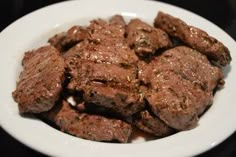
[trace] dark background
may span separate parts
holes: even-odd
[[[179,6],[183,8],[187,9],[200,15],[211,21],[220,27],[228,33],[232,37],[236,40],[236,0],[161,0],[161,1]],[[58,2],[63,0],[1,0],[0,3],[0,32],[11,23],[26,14],[44,6]],[[0,156],[9,156],[32,157],[45,157],[45,156],[23,145],[14,139],[10,136],[0,127]],[[231,157],[236,156],[236,133],[235,133],[222,143],[213,149],[200,155],[199,157]]]

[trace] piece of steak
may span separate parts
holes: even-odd
[[[125,35],[125,24],[122,18],[122,17],[118,16],[115,16],[110,19],[110,24],[105,21],[100,19],[91,21],[91,23],[88,27],[88,32],[89,30],[90,36],[89,41],[96,44],[97,45],[96,50],[102,54],[103,54],[103,51],[111,53],[113,55],[117,55],[126,60],[129,60],[130,63],[134,63],[138,59],[134,52],[130,49],[127,43],[126,43],[124,35]],[[117,24],[118,22],[123,24]]]
[[[144,103],[142,91],[136,91],[132,89],[126,89],[121,86],[116,86],[110,87],[109,85],[98,82],[93,82],[83,87],[83,91],[84,93],[83,97],[86,102],[88,102],[96,104],[96,105],[104,107],[124,117],[128,117],[144,109]]]
[[[141,112],[136,115],[135,115],[134,119],[134,123],[136,127],[143,131],[156,136],[160,137],[167,136],[175,132],[173,128],[171,128],[156,116],[155,115],[151,115],[147,110]]]
[[[124,28],[125,26],[125,22],[122,16],[118,15],[112,16],[109,23],[101,19],[99,19],[91,21],[91,23],[88,27],[84,27],[77,25],[74,26],[67,30],[67,32],[63,32],[55,35],[50,38],[49,38],[48,42],[55,47],[62,53],[64,53],[71,48],[81,41],[88,40],[97,44],[101,42],[110,44],[113,43],[113,45],[117,44],[119,45],[124,42],[123,41],[124,34],[125,30]],[[109,41],[106,40],[109,39]]]
[[[223,83],[223,74],[220,68],[214,66],[210,63],[205,55],[203,55],[197,51],[188,47],[184,46],[179,46],[165,51],[164,53],[157,57],[154,57],[150,65],[154,67],[146,68],[145,69],[145,65],[140,67],[139,75],[141,80],[145,82],[150,82],[152,78],[149,73],[153,71],[156,74],[163,71],[173,71],[178,74],[182,76],[183,78],[188,80],[193,83],[193,84],[198,85],[205,91],[209,91],[210,92],[217,87],[217,86],[219,82]]]
[[[207,34],[206,32],[198,28],[188,25],[183,21],[178,18],[172,16],[168,14],[161,12],[160,11],[155,19],[154,24],[155,27],[160,28],[167,32],[170,35],[179,39],[185,43],[192,48],[197,50],[205,55],[211,60],[215,63],[219,65],[224,66],[230,63],[231,59],[231,57],[228,48],[221,43],[221,42]]]
[[[68,63],[68,68],[73,70],[69,71],[72,78],[68,86],[70,90],[71,89],[77,89],[81,87],[83,85],[85,85],[90,82],[95,82],[108,83],[111,85],[121,85],[128,88],[130,87],[134,87],[135,89],[135,84],[137,84],[136,73],[137,75],[137,70],[136,68],[131,66],[129,67],[125,67],[125,68],[115,64],[110,64],[98,63],[88,60],[78,59],[72,64]]]
[[[168,36],[169,35],[160,29],[155,28],[142,21],[139,19],[133,19],[128,23],[126,32],[127,34],[127,42],[132,49],[134,49],[134,50],[138,56],[145,57],[145,56],[154,54],[156,51],[157,50],[163,48],[168,48],[172,46],[172,43]]]
[[[70,74],[72,77],[68,87],[71,91],[72,90],[78,91],[83,93],[83,97],[86,102],[93,103],[100,106],[105,107],[120,114],[124,116],[129,116],[140,111],[144,108],[144,102],[143,98],[142,91],[138,86],[139,86],[137,78],[136,79],[137,72],[136,68],[132,67],[122,67],[115,64],[111,64],[97,63],[91,61],[85,60],[76,60],[76,62],[73,62],[73,65],[68,65],[69,69],[71,69]]]
[[[65,65],[64,60],[60,55],[57,49],[51,46],[46,46],[30,52],[26,52],[24,58],[22,62],[24,68],[20,75],[19,80],[17,84],[16,90],[12,93],[15,100],[19,105],[19,111],[22,113],[30,112],[31,113],[38,113],[50,110],[54,105],[54,103],[58,100],[62,87],[64,80]]]
[[[54,36],[50,37],[48,41],[50,44],[50,45],[54,46],[57,50],[58,49],[59,52],[64,52],[65,50],[64,49],[64,45],[62,43],[66,36],[66,32],[62,32],[62,33],[55,34]]]
[[[135,64],[138,60],[137,56],[134,53],[128,46],[121,44],[117,44],[112,46],[108,46],[101,44],[96,44],[87,42],[89,41],[85,41],[79,43],[64,54],[65,59],[66,57],[67,62],[71,62],[72,65],[75,60],[80,59],[89,60],[95,62],[107,64],[109,64],[130,65]]]
[[[85,40],[89,38],[89,33],[85,27],[79,26],[77,25],[72,27],[66,32],[60,33],[53,36],[54,37],[49,38],[48,42],[59,50],[61,53],[65,53],[67,50],[71,48],[78,43]]]
[[[138,59],[134,52],[130,49],[128,45],[126,44],[124,35],[125,31],[125,27],[124,26],[125,24],[122,17],[118,15],[111,17],[110,22],[111,23],[109,23],[103,20],[99,19],[91,21],[90,25],[87,28],[87,30],[90,36],[89,35],[88,41],[85,41],[80,44],[78,44],[72,48],[67,52],[66,51],[65,57],[74,57],[91,60],[96,62],[100,62],[112,64],[134,64]]]
[[[131,135],[132,129],[131,125],[127,123],[117,119],[113,119],[107,118],[103,116],[97,115],[93,115],[85,113],[80,113],[78,112],[74,109],[65,101],[63,101],[62,104],[57,104],[53,109],[46,113],[43,113],[43,117],[51,121],[57,125],[61,130],[75,136],[86,139],[97,141],[113,141],[115,140],[124,143],[126,143]]]
[[[98,20],[93,20],[91,21],[89,27],[88,25],[88,29],[90,36],[89,40],[92,42],[99,44],[102,44],[108,46],[112,46],[120,43],[124,43],[124,38],[125,30],[124,26],[120,25],[117,25],[114,21],[114,19],[111,19],[111,23],[109,23],[101,19],[96,19]]]
[[[89,34],[88,30],[84,27],[76,25],[76,26],[71,27],[67,32],[65,39],[62,41],[62,45],[63,44],[65,48],[63,48],[67,50],[72,47],[78,43],[89,38]]]
[[[168,125],[178,130],[183,130],[192,128],[196,126],[198,121],[197,106],[205,108],[208,104],[202,104],[198,103],[198,100],[201,100],[203,97],[196,98],[190,91],[194,91],[194,85],[189,81],[184,79],[179,75],[171,71],[165,71],[158,74],[153,81],[152,84],[155,84],[156,90],[154,86],[149,95],[146,95],[146,98],[153,112],[157,116],[162,120]],[[213,97],[210,97],[209,103]],[[201,96],[206,96],[202,94]]]
[[[126,23],[124,19],[121,15],[116,15],[112,16],[109,20],[109,23],[112,25],[120,25],[118,26],[122,28],[120,29],[124,29],[126,25]]]
[[[223,75],[219,68],[212,65],[210,63],[205,56],[198,52],[190,48],[184,46],[180,46],[175,48],[168,50],[164,52],[160,55],[156,57],[148,64],[143,63],[139,65],[139,78],[144,84],[148,85],[150,90],[146,96],[151,108],[156,116],[157,116],[162,120],[168,125],[174,128],[179,130],[183,130],[188,129],[193,127],[197,125],[198,119],[198,115],[201,115],[207,106],[208,106],[212,103],[213,95],[213,89],[215,89],[222,78],[223,80]]]
[[[93,20],[88,28],[91,38],[78,44],[67,52],[64,54],[68,71],[71,77],[71,80],[68,86],[69,90],[73,90],[83,93],[83,97],[86,102],[93,103],[105,107],[122,115],[123,116],[129,116],[140,111],[144,108],[144,102],[142,94],[138,87],[137,70],[135,64],[138,60],[138,59],[134,52],[125,44],[124,29],[122,25],[118,24],[111,20],[118,20],[116,19],[111,19],[110,24],[102,20]]]

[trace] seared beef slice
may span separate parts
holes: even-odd
[[[12,93],[15,100],[19,105],[19,109],[21,113],[31,112],[32,113],[38,113],[49,110],[53,107],[55,102],[57,101],[59,96],[62,89],[62,84],[64,80],[64,71],[65,67],[64,60],[60,55],[57,49],[51,46],[45,46],[31,52],[26,52],[22,63],[24,68],[20,75],[16,90]]]
[[[79,43],[78,44],[66,52],[64,56],[69,62],[69,59],[72,65],[74,61],[74,60],[79,59],[89,60],[95,62],[107,64],[111,64],[126,65],[134,64],[138,60],[137,56],[135,56],[134,52],[133,52],[126,46],[121,44],[117,44],[114,46],[106,46],[108,45],[90,43],[87,41]]]
[[[55,34],[55,35],[49,38],[48,42],[53,46],[58,49],[59,52],[63,52],[64,50],[64,45],[62,43],[66,36],[66,32],[62,32],[62,33]]]
[[[110,24],[113,25],[117,25],[123,29],[124,29],[125,25],[126,25],[125,21],[121,15],[115,15],[111,17],[109,21]]]
[[[168,34],[181,40],[191,47],[197,50],[207,56],[211,60],[216,63],[222,66],[224,66],[230,63],[231,59],[231,57],[228,48],[224,46],[221,42],[214,38],[210,36],[204,31],[200,29],[188,25],[184,22],[183,21],[168,14],[162,13],[164,12],[159,12],[154,22],[155,27],[160,28],[167,32]]]
[[[100,19],[91,21],[91,23],[88,27],[87,29],[90,35],[88,41],[85,41],[78,44],[65,53],[65,57],[82,58],[80,59],[90,60],[96,62],[110,64],[118,64],[123,65],[134,64],[138,59],[137,57],[134,53],[125,42],[124,34],[125,30],[124,26],[121,24],[116,24],[120,21],[113,21],[118,19],[114,18],[111,18],[111,23],[107,23],[106,21]],[[124,20],[120,19],[119,19],[117,20],[122,20],[120,23]]]
[[[124,39],[125,29],[121,24],[117,24],[114,20],[115,19],[109,21],[112,23],[109,23],[101,19],[96,19],[98,20],[93,20],[91,21],[89,27],[88,25],[88,30],[90,35],[90,39],[89,40],[95,43],[110,46],[116,45],[114,44],[118,43],[122,43]]]
[[[200,87],[205,91],[209,91],[210,92],[217,86],[219,81],[223,80],[223,75],[221,69],[211,64],[206,57],[197,51],[193,49],[189,48],[185,46],[179,46],[174,48],[167,50],[162,54],[160,56],[156,57],[150,62],[153,67],[154,65],[153,70],[157,74],[163,71],[173,71],[178,74],[182,76],[183,78],[188,80],[194,84],[199,86]],[[142,68],[140,68],[141,72],[141,78],[144,82],[152,79],[148,74],[144,73],[142,73]],[[147,69],[146,72],[148,72]]]
[[[134,119],[134,123],[136,127],[143,131],[153,135],[161,137],[169,135],[173,133],[174,131],[175,130],[171,128],[156,116],[149,113],[149,111],[145,110],[135,115]]]
[[[212,90],[217,87],[219,81],[223,80],[223,75],[219,68],[211,65],[205,56],[193,49],[184,46],[180,46],[175,48],[168,50],[159,56],[155,57],[150,64],[146,65],[140,66],[139,71],[139,77],[145,84],[149,84],[150,90],[146,97],[154,113],[161,119],[170,126],[179,130],[183,130],[191,128],[196,126],[198,120],[198,116],[204,111],[206,107],[212,103],[213,93],[212,95]]]
[[[67,32],[63,32],[55,35],[48,40],[48,41],[51,45],[55,47],[62,53],[63,53],[78,43],[89,38],[89,34],[86,28],[85,28],[81,26],[76,26],[78,25],[71,27]]]
[[[43,115],[45,117],[56,124],[56,125],[60,127],[61,130],[75,136],[80,137],[86,139],[97,141],[109,141],[116,140],[123,143],[127,142],[130,135],[132,131],[131,125],[128,124],[120,120],[115,119],[111,119],[98,115],[92,115],[85,113],[80,113],[70,107],[70,106],[67,102],[63,101],[62,104],[57,104],[60,106],[57,106],[48,112]]]
[[[84,93],[83,96],[85,101],[99,105],[107,108],[125,116],[129,116],[143,109],[144,105],[142,91],[138,87],[138,83],[136,77],[137,70],[133,67],[128,67],[124,68],[115,64],[109,64],[97,63],[86,60],[78,59],[72,63],[74,64],[69,64],[70,73],[72,77],[71,81],[67,87],[71,90],[81,91]]]
[[[141,56],[142,57],[152,54],[154,54],[156,51],[157,50],[161,48],[168,48],[172,46],[172,43],[168,36],[168,34],[161,30],[153,27],[144,22],[143,22],[139,19],[132,19],[127,26],[127,42],[131,48],[133,48],[137,55]]]
[[[81,42],[67,52],[64,55],[69,73],[71,76],[71,80],[68,86],[69,89],[78,91],[82,91],[84,100],[87,102],[102,106],[114,111],[124,116],[129,116],[144,109],[144,104],[142,92],[138,89],[137,68],[133,65],[138,59],[134,52],[125,44],[124,34],[124,30],[123,26],[114,21],[114,24],[108,23],[102,20],[93,20],[88,28],[91,38],[87,41]]]

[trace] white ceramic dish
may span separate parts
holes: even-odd
[[[197,15],[183,9],[159,2],[128,0],[124,1],[102,0],[96,1],[85,0],[71,1],[49,6],[34,12],[16,21],[0,33],[0,65],[1,78],[0,85],[0,123],[3,129],[4,129],[15,138],[26,145],[45,154],[52,156],[91,156],[104,157],[108,156],[119,157],[129,157],[133,156],[137,157],[148,156],[190,156],[198,154],[212,148],[221,142],[233,133],[236,128],[236,107],[234,101],[236,90],[234,84],[236,77],[236,53],[233,52],[236,50],[236,44],[234,40],[217,26]],[[69,27],[74,24],[86,25],[90,20],[98,17],[105,18],[109,17],[114,14],[122,14],[127,20],[134,17],[138,17],[147,22],[152,23],[154,18],[159,10],[161,10],[179,17],[188,23],[203,29],[213,36],[219,39],[230,49],[233,60],[230,67],[224,69],[227,71],[225,88],[217,93],[214,99],[214,104],[200,120],[199,124],[195,129],[178,133],[162,139],[139,143],[131,144],[118,144],[94,142],[77,138],[61,132],[51,127],[37,119],[25,118],[19,115],[17,105],[12,99],[11,92],[15,89],[15,85],[21,66],[21,61],[24,51],[41,46],[47,42],[48,37]]]

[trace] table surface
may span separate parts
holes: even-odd
[[[232,37],[236,40],[236,0],[161,0],[161,1],[179,6],[183,8],[187,9],[200,15],[211,21],[220,27],[228,33]],[[58,2],[63,0],[10,0],[6,1],[0,1],[0,20],[1,18],[0,26],[0,31],[4,29],[8,25],[13,22],[17,19],[24,15],[44,6]],[[0,127],[0,145],[1,147],[0,152],[0,156],[19,156],[30,157],[34,156],[39,157],[45,157],[45,155],[39,153],[25,146],[19,142],[14,139],[9,135]],[[219,157],[231,157],[236,156],[236,133],[235,133],[227,139],[222,143],[216,147],[198,156],[200,157],[206,157],[210,156]]]

